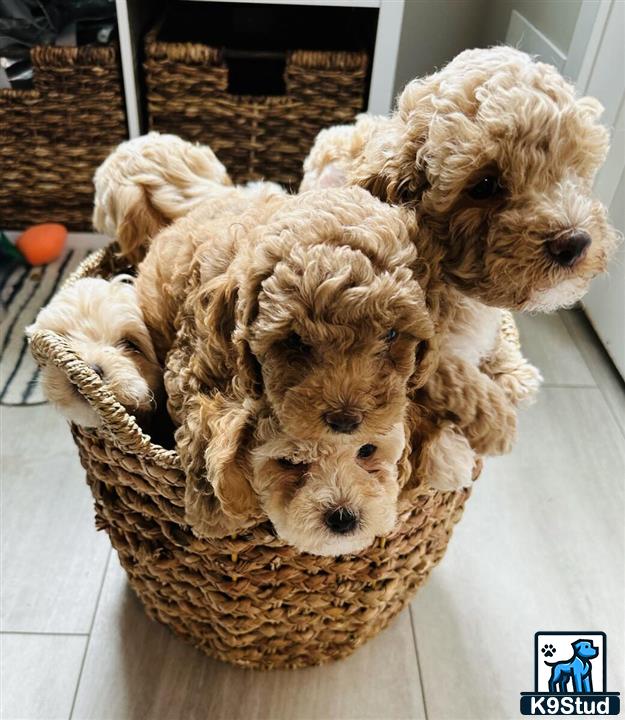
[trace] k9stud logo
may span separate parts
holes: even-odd
[[[534,644],[534,664],[535,669],[534,692],[521,692],[520,712],[524,715],[558,715],[581,716],[618,715],[620,708],[619,692],[606,692],[607,642],[605,632],[560,631],[555,632],[536,632]]]

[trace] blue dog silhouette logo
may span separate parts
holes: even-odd
[[[534,691],[521,693],[520,711],[524,715],[572,715],[576,716],[617,715],[620,709],[619,692],[607,692],[606,685],[607,659],[607,640],[604,632],[544,631],[535,633],[534,644]]]
[[[597,657],[599,653],[599,649],[593,645],[591,640],[581,638],[572,643],[573,655],[569,660],[552,662],[545,660],[545,664],[552,668],[549,683],[549,693],[565,693],[569,692],[580,693],[592,693],[592,665],[591,660]],[[541,650],[545,656],[549,654],[551,646],[544,646]]]

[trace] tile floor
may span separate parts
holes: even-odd
[[[542,368],[546,382],[538,404],[523,413],[519,444],[510,456],[489,460],[444,560],[410,606],[387,630],[347,660],[325,667],[293,672],[257,673],[232,668],[207,659],[146,618],[130,590],[104,535],[93,530],[90,498],[67,427],[49,408],[1,408],[2,434],[1,717],[5,720],[66,718],[108,720],[197,720],[416,718],[435,720],[498,720],[518,717],[519,691],[531,689],[533,632],[540,629],[602,629],[609,635],[609,687],[623,692],[625,595],[624,559],[625,391],[582,316],[575,311],[547,317],[521,318],[520,325],[526,354]]]

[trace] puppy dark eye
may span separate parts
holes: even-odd
[[[309,352],[310,347],[303,342],[301,337],[297,333],[293,332],[287,336],[285,341],[285,345],[288,350],[301,354],[305,354]]]
[[[384,337],[385,342],[389,344],[393,343],[398,337],[399,335],[398,331],[393,328],[388,331]]]
[[[308,468],[308,464],[303,462],[294,462],[287,458],[280,458],[276,460],[280,466],[285,469],[296,470],[303,472]]]
[[[116,345],[122,349],[141,354],[143,354],[143,351],[137,342],[130,338],[124,338],[118,342]]]
[[[468,193],[471,198],[478,200],[488,199],[495,196],[501,192],[502,188],[496,175],[487,175],[479,179],[477,183],[468,189]]]
[[[366,444],[361,447],[358,451],[357,457],[362,459],[371,457],[375,453],[377,449],[376,445],[370,444]]]

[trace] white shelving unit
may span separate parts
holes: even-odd
[[[370,8],[378,8],[378,18],[370,90],[367,111],[377,114],[387,114],[392,108],[403,18],[406,0],[254,0],[254,4]],[[122,71],[127,112],[129,137],[134,138],[142,133],[139,92],[139,48],[150,12],[150,0],[116,0]],[[241,2],[241,0],[218,0],[222,2]],[[199,2],[212,2],[216,0],[195,0]]]

